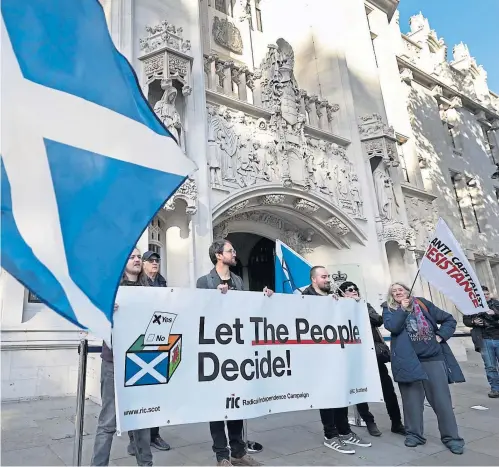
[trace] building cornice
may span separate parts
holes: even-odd
[[[414,81],[430,89],[431,89],[435,86],[440,86],[443,91],[444,97],[450,99],[457,97],[461,98],[463,106],[471,110],[474,114],[483,111],[487,117],[491,120],[499,119],[499,113],[491,109],[472,99],[464,93],[457,91],[434,76],[429,74],[422,70],[412,63],[398,56],[396,57],[400,68],[409,68],[412,72]]]
[[[414,186],[407,183],[401,183],[401,186],[403,193],[413,197],[426,200],[432,202],[438,197],[430,193],[423,189]]]
[[[390,22],[394,14],[397,9],[400,0],[368,0],[369,2],[370,3],[374,5],[382,11],[386,13],[389,22]]]

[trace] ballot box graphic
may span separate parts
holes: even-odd
[[[182,335],[170,333],[176,315],[163,312],[155,312],[145,333],[140,335],[126,352],[125,361],[125,387],[165,384],[169,382],[181,362],[182,344]]]

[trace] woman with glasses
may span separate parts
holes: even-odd
[[[397,434],[406,435],[406,431],[402,422],[401,413],[391,377],[385,364],[390,361],[390,351],[383,338],[378,328],[383,324],[383,319],[368,302],[367,305],[376,353],[383,395],[387,411],[391,421],[391,431]],[[377,426],[367,403],[359,403],[357,407],[359,414],[366,424],[368,431],[371,436],[381,436],[381,432]],[[340,295],[360,300],[360,293],[356,284],[352,282],[348,281],[341,284],[338,289]]]
[[[383,305],[383,319],[385,328],[391,332],[392,371],[394,379],[399,385],[403,404],[405,425],[407,432],[405,443],[406,447],[414,447],[425,444],[423,417],[425,396],[436,414],[442,443],[454,454],[463,454],[464,441],[459,435],[448,383],[465,382],[464,376],[451,350],[446,341],[453,336],[456,326],[456,321],[452,315],[440,309],[428,300],[411,296],[409,288],[401,283],[394,283],[390,286],[387,296],[387,300]]]

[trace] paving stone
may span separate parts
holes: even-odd
[[[41,465],[46,466],[54,466],[65,465],[61,459],[47,446],[43,446],[39,447],[35,447],[10,451],[6,452],[2,452],[1,460],[3,466],[37,466]]]
[[[484,438],[467,443],[466,448],[475,451],[479,453],[482,453],[499,458],[499,437],[498,435]]]

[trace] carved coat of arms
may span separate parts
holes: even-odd
[[[212,32],[215,43],[230,50],[234,53],[241,55],[243,51],[243,44],[241,34],[237,27],[225,18],[221,19],[216,16],[215,15],[213,25]]]

